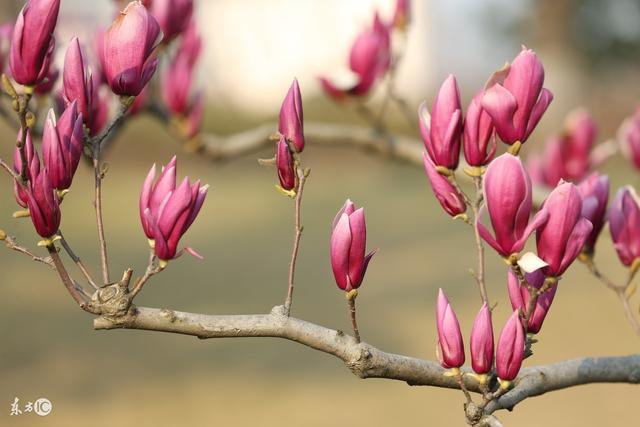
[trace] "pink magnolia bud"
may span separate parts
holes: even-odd
[[[625,266],[630,266],[636,259],[640,258],[640,209],[638,197],[633,187],[628,186],[619,189],[609,209],[608,216],[611,237],[620,260]]]
[[[496,371],[499,378],[505,381],[511,381],[516,378],[522,364],[524,354],[525,340],[523,328],[518,312],[516,309],[510,317],[504,327],[500,335],[496,349]]]
[[[496,147],[496,141],[492,119],[482,107],[483,92],[479,92],[471,101],[467,109],[466,116],[464,120],[464,136],[463,141],[464,155],[467,162],[470,166],[483,166],[489,163],[492,159],[495,153]]]
[[[638,107],[632,116],[628,117],[621,125],[619,133],[619,138],[623,152],[632,162],[636,169],[640,169],[640,107]]]
[[[396,0],[396,3],[392,22],[393,26],[401,30],[404,30],[411,20],[411,9],[410,0]]]
[[[28,166],[26,174],[27,180],[32,181],[40,172],[40,161],[33,144],[30,132],[27,130],[25,149],[26,157]],[[17,203],[21,206],[27,208],[28,198],[26,189],[14,181],[14,192]],[[16,174],[21,174],[22,168],[22,164],[20,150],[16,147],[14,150],[14,165],[13,167]],[[22,130],[20,130],[18,136],[18,140],[21,140],[22,136]]]
[[[44,238],[50,238],[56,233],[60,225],[61,215],[58,196],[51,183],[46,167],[29,183],[27,194],[27,203],[31,219],[37,233]]]
[[[609,194],[609,181],[608,176],[599,174],[598,172],[594,172],[578,185],[578,189],[582,198],[582,216],[590,221],[593,227],[586,241],[583,249],[590,253],[594,251],[595,243],[604,225],[607,205]]]
[[[292,142],[297,152],[302,152],[305,144],[304,138],[303,121],[303,109],[301,95],[297,79],[294,79],[282,104],[279,115],[279,133]]]
[[[51,92],[57,81],[60,73],[58,69],[52,64],[49,68],[49,70],[45,78],[38,84],[34,88],[34,93],[43,96],[47,95]]]
[[[277,144],[276,154],[275,158],[280,186],[285,190],[291,190],[295,188],[296,184],[296,174],[293,156],[291,153],[285,137],[281,135],[280,139]]]
[[[202,41],[200,36],[194,19],[192,19],[183,33],[181,37],[177,54],[186,57],[190,64],[194,65],[197,61],[200,55],[202,45]]]
[[[492,118],[497,132],[502,141],[510,145],[518,141],[524,143],[532,132],[553,99],[553,94],[543,86],[544,78],[544,71],[543,66],[534,52],[523,46],[522,50],[507,70],[507,76],[500,82],[503,72],[497,72],[489,82],[482,101],[483,107]]]
[[[356,210],[351,200],[347,200],[334,219],[330,244],[330,255],[333,273],[338,287],[347,292],[358,288],[361,284],[370,261],[377,250],[374,250],[365,255],[366,245],[366,227],[363,207]]]
[[[164,71],[162,75],[162,97],[167,107],[172,114],[180,116],[185,116],[189,108],[191,90],[193,78],[193,65],[188,62],[187,58],[181,55],[177,55],[170,63]]]
[[[563,137],[564,142],[563,159],[566,172],[563,178],[569,180],[579,180],[585,177],[592,167],[591,154],[597,134],[597,125],[592,117],[586,109],[580,108],[570,113],[567,117]]]
[[[356,82],[344,86],[326,77],[319,77],[321,86],[330,97],[337,101],[341,101],[348,96],[363,96],[367,95],[378,78],[386,73],[389,68],[391,55],[390,48],[391,44],[389,30],[380,20],[378,15],[376,14],[371,28],[364,31],[358,35],[353,44],[350,52],[349,65],[351,70],[357,77]]]
[[[103,61],[104,71],[109,85],[115,94],[125,96],[137,96],[153,75],[157,67],[158,59],[153,53],[160,35],[160,28],[156,20],[139,1],[132,1],[118,17],[104,35],[103,54]]]
[[[183,32],[187,27],[191,19],[193,11],[193,0],[153,0],[149,7],[150,12],[155,18],[159,24],[164,36],[163,43],[168,43]]]
[[[557,136],[553,136],[547,140],[542,156],[537,159],[534,154],[527,157],[527,164],[530,175],[535,176],[534,182],[548,187],[553,188],[566,176],[565,162],[563,156],[563,140]]]
[[[174,156],[167,166],[163,168],[158,179],[154,184],[156,168],[155,163],[144,181],[140,199],[140,213],[143,229],[148,238],[154,242],[155,255],[161,260],[168,261],[179,256],[185,251],[198,256],[192,249],[188,247],[178,251],[177,247],[181,238],[193,222],[200,211],[208,190],[208,185],[200,186],[200,180],[190,185],[188,177],[184,178],[180,185],[176,186],[176,157]]]
[[[459,92],[456,80],[453,75],[449,75],[440,88],[433,102],[430,116],[424,102],[419,109],[420,129],[423,142],[430,157],[436,165],[445,167],[452,170],[456,169],[459,161],[460,141],[462,130],[462,115]]]
[[[453,217],[463,214],[466,210],[466,205],[464,199],[448,180],[448,179],[439,173],[436,169],[432,161],[426,153],[423,153],[423,161],[425,170],[428,178],[431,185],[432,191],[444,210]]]
[[[545,318],[552,303],[557,289],[558,283],[556,282],[547,290],[538,296],[534,310],[528,321],[527,332],[536,334],[539,333]],[[523,315],[527,312],[531,297],[529,291],[526,286],[521,286],[517,277],[510,269],[508,272],[508,291],[513,311],[520,311]],[[531,273],[525,273],[525,279],[528,284],[538,289],[545,283],[545,275],[542,268]]]
[[[547,220],[547,214],[545,210],[540,210],[529,223],[529,217],[532,207],[532,192],[530,179],[519,158],[510,154],[506,153],[493,160],[488,167],[483,181],[485,206],[488,211],[495,237],[491,235],[485,226],[479,223],[479,232],[485,241],[504,257],[520,252],[523,248],[529,235]]]
[[[441,363],[444,368],[458,368],[464,364],[465,357],[463,340],[458,320],[443,290],[439,288],[436,310],[436,314],[438,338],[438,342],[440,349]]]
[[[81,157],[83,148],[83,139],[82,114],[77,112],[77,104],[75,99],[64,111],[57,122],[53,109],[50,109],[44,125],[42,142],[43,162],[48,171],[51,183],[57,190],[64,190],[70,187]]]
[[[563,274],[581,251],[593,227],[590,221],[582,216],[582,199],[577,187],[573,184],[561,181],[543,203],[543,209],[548,212],[548,220],[537,229],[536,235],[538,256],[548,264],[545,273],[549,276],[557,277]]]
[[[80,112],[84,121],[88,128],[92,128],[92,115],[94,111],[94,91],[95,87],[91,73],[86,70],[85,63],[83,55],[78,38],[74,37],[71,41],[67,50],[65,57],[63,79],[63,98],[66,106],[76,101]]]
[[[491,315],[491,311],[485,302],[476,317],[471,332],[470,343],[471,361],[473,370],[478,374],[486,374],[491,370],[493,361],[494,351],[494,342],[493,329]]]
[[[28,0],[26,5],[22,9],[15,23],[9,58],[11,71],[14,80],[20,84],[28,86],[35,86],[45,78],[48,72],[55,44],[53,33],[56,26],[60,4],[60,0]]]

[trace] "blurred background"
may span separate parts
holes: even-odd
[[[90,316],[76,308],[53,271],[11,251],[0,249],[0,425],[33,426],[82,425],[311,425],[464,425],[462,393],[381,380],[358,380],[335,358],[286,341],[271,339],[208,340],[140,331],[93,331]],[[467,336],[480,301],[468,269],[475,265],[473,238],[468,229],[441,212],[421,168],[398,164],[344,147],[314,147],[312,140],[303,157],[312,170],[303,201],[303,233],[292,315],[330,327],[349,330],[346,304],[331,275],[328,250],[331,219],[347,197],[366,207],[369,246],[381,248],[371,264],[358,300],[362,339],[386,351],[435,359],[435,298],[438,287],[445,288]],[[546,138],[561,128],[565,116],[574,106],[587,106],[599,124],[599,142],[613,137],[622,119],[632,113],[640,96],[640,0],[596,1],[457,0],[448,2],[414,1],[413,19],[407,35],[406,56],[398,70],[397,88],[413,111],[424,98],[431,102],[437,87],[449,72],[457,76],[465,105],[492,72],[517,55],[522,43],[535,50],[545,65],[547,86],[556,98],[523,151],[540,150]],[[205,262],[184,256],[148,284],[136,302],[140,305],[214,314],[264,313],[284,300],[292,232],[292,202],[274,191],[275,172],[258,165],[255,157],[270,157],[271,150],[221,163],[188,153],[157,120],[141,115],[129,121],[108,153],[109,172],[104,183],[104,211],[113,277],[130,265],[140,274],[146,266],[147,243],[138,221],[138,190],[152,162],[166,163],[175,152],[179,154],[178,174],[201,178],[212,187],[200,216],[182,241],[204,254]],[[305,119],[363,123],[353,111],[335,105],[322,94],[315,77],[344,66],[353,37],[368,24],[375,8],[387,19],[393,11],[393,1],[198,0],[196,17],[205,41],[198,82],[208,96],[203,132],[228,133],[274,119],[293,76],[298,76],[304,99]],[[638,353],[639,341],[626,322],[616,297],[576,263],[565,275],[527,367],[576,357]],[[571,426],[632,425],[640,392],[630,385],[591,385],[558,392],[522,402],[513,413],[499,413],[505,425],[532,426],[541,424]],[[71,244],[97,276],[99,263],[92,206],[93,173],[82,163],[63,206],[62,228]],[[62,0],[57,36],[59,61],[72,34],[89,39],[97,26],[107,26],[115,10],[112,1]],[[10,218],[16,208],[8,175],[0,176],[0,227],[31,248],[38,241],[29,221]],[[490,298],[498,304],[493,318],[499,330],[510,312],[504,263],[488,250],[487,275]],[[637,185],[639,176],[626,159],[616,155],[601,168],[612,177],[612,191],[624,184]],[[625,277],[605,228],[597,249],[600,267],[618,281]],[[44,396],[53,402],[53,414],[40,418],[33,414],[9,417],[10,405],[17,396],[23,404]],[[10,158],[16,133],[2,122],[0,130],[0,158]],[[417,123],[411,128],[393,108],[388,116],[395,131],[418,138]],[[14,20],[23,2],[5,0],[0,6],[2,22]]]

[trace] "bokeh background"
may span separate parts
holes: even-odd
[[[0,250],[0,425],[31,426],[90,425],[100,426],[195,425],[325,426],[464,425],[461,393],[383,380],[357,380],[337,359],[293,343],[274,339],[199,340],[189,337],[138,331],[93,331],[90,317],[75,306],[53,272],[12,251]],[[340,147],[314,147],[312,140],[303,156],[312,171],[305,193],[303,212],[304,233],[299,260],[293,315],[330,327],[349,330],[345,300],[332,281],[328,252],[331,219],[347,196],[366,209],[370,245],[381,248],[371,264],[358,301],[362,339],[385,350],[425,358],[435,358],[435,298],[438,287],[445,287],[467,335],[480,302],[468,269],[475,264],[472,236],[462,224],[451,220],[436,203],[422,170]],[[407,55],[399,70],[398,89],[414,109],[424,99],[430,100],[448,72],[458,76],[465,104],[493,70],[515,57],[522,43],[536,50],[546,67],[546,82],[556,99],[523,152],[540,149],[548,136],[560,129],[565,115],[575,106],[587,106],[598,122],[600,142],[613,137],[622,119],[633,112],[640,95],[640,1],[458,0],[445,2],[414,1],[414,19],[408,34]],[[130,121],[106,156],[110,167],[104,186],[105,221],[113,276],[130,265],[140,273],[146,265],[146,240],[139,225],[137,206],[139,188],[152,162],[166,163],[175,152],[179,154],[179,173],[201,178],[213,186],[201,215],[183,240],[205,256],[204,263],[185,256],[148,284],[136,303],[143,305],[214,314],[267,312],[284,298],[292,232],[292,202],[274,191],[275,171],[257,165],[256,157],[270,157],[269,150],[220,164],[185,152],[168,131],[152,118],[141,116]],[[343,66],[353,36],[367,24],[375,7],[389,17],[393,1],[199,0],[196,15],[206,41],[199,82],[208,95],[204,132],[231,133],[274,118],[293,75],[301,81],[306,119],[363,123],[354,113],[333,104],[321,95],[315,76]],[[528,366],[588,355],[621,355],[638,352],[639,343],[627,323],[616,298],[576,263],[565,275],[532,357],[524,363]],[[635,425],[634,409],[640,395],[637,387],[626,385],[591,385],[558,392],[522,402],[513,413],[499,413],[505,425],[536,426],[541,424],[566,426]],[[82,164],[64,204],[62,230],[96,276],[99,265],[91,202],[93,179],[89,168]],[[88,38],[97,25],[107,25],[114,11],[111,0],[63,0],[58,33],[60,59],[73,33]],[[16,208],[7,174],[0,178],[0,226],[32,248],[37,240],[29,221],[10,218]],[[487,260],[488,291],[497,304],[494,323],[499,329],[509,314],[504,263],[489,250]],[[53,413],[44,419],[31,414],[9,417],[10,404],[16,396],[24,403],[44,396],[54,403]],[[613,190],[626,183],[637,185],[639,174],[619,155],[609,160],[602,169],[611,175]],[[619,281],[624,277],[606,229],[599,243],[597,259],[602,268]],[[10,158],[15,133],[3,123],[0,128],[0,157]],[[409,127],[393,109],[389,117],[396,132],[418,137],[417,126]],[[2,20],[13,20],[23,2],[5,0],[0,6]]]

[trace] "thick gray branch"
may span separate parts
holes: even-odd
[[[195,336],[202,339],[233,337],[276,337],[291,340],[337,357],[343,361],[355,375],[361,378],[384,378],[404,381],[411,385],[423,385],[447,388],[459,388],[454,378],[444,376],[445,370],[436,362],[384,352],[366,343],[357,343],[352,336],[302,320],[285,316],[282,306],[277,306],[268,314],[244,315],[214,315],[196,314],[164,309],[138,307],[131,309],[128,315],[116,318],[102,317],[94,319],[94,329],[108,329],[125,328],[176,333]],[[551,391],[589,383],[640,383],[640,355],[619,357],[581,358],[555,364],[522,369],[513,389],[498,399],[491,402],[485,409],[485,415],[500,409],[510,409],[524,399]],[[475,380],[465,377],[465,385],[470,391],[479,392],[479,388]]]
[[[417,165],[422,165],[422,157],[423,145],[418,139],[397,135],[383,135],[367,127],[355,125],[315,122],[306,122],[304,127],[305,139],[313,145],[327,145],[356,147],[398,160],[407,162]],[[268,138],[278,127],[277,122],[263,124],[251,129],[226,136],[202,133],[203,152],[210,157],[217,160],[231,159],[235,157],[254,152],[274,144]]]

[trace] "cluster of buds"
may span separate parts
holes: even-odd
[[[202,257],[189,247],[178,250],[179,241],[194,221],[203,205],[209,186],[205,185],[201,186],[199,180],[191,184],[186,176],[178,186],[176,180],[176,157],[173,157],[167,165],[162,168],[158,179],[154,182],[156,174],[156,164],[152,166],[143,184],[139,205],[140,217],[143,229],[149,241],[150,246],[160,261],[160,267],[164,268],[169,261],[181,255],[185,251],[197,257]]]
[[[515,155],[534,129],[552,99],[551,92],[543,88],[544,72],[542,65],[534,52],[523,47],[521,52],[512,63],[494,74],[485,87],[474,96],[467,108],[466,117],[463,116],[458,86],[454,76],[448,76],[441,86],[432,104],[430,114],[425,102],[419,108],[420,131],[428,156],[425,160],[425,168],[434,193],[447,213],[455,217],[463,214],[466,209],[460,202],[454,203],[460,207],[451,210],[452,200],[461,201],[463,197],[453,185],[448,185],[432,171],[449,178],[458,166],[462,145],[465,159],[470,167],[465,169],[466,174],[476,177],[482,175],[487,165],[492,162],[496,149],[496,134],[506,143],[512,146],[511,150]],[[524,192],[524,208],[530,199],[530,184],[528,176],[525,184],[521,178],[517,178],[518,185],[528,187],[528,195]],[[515,242],[523,236],[501,235],[497,239]],[[517,225],[521,226],[524,211],[519,213]],[[502,247],[503,252],[513,249]],[[512,225],[516,218],[511,218]]]
[[[579,181],[585,178],[590,171],[604,159],[597,158],[598,152],[593,150],[597,133],[597,126],[594,120],[587,110],[581,108],[570,113],[566,120],[564,128],[560,135],[553,136],[547,142],[542,155],[531,154],[527,159],[527,166],[533,182],[551,188],[555,187],[560,180]]]
[[[47,166],[41,167],[39,156],[33,144],[30,133],[27,129],[25,139],[25,150],[27,167],[26,171],[27,183],[22,183],[18,179],[14,180],[14,187],[16,200],[19,205],[29,210],[25,212],[18,212],[13,216],[30,216],[36,232],[43,238],[44,244],[49,244],[56,234],[60,225],[61,215],[59,206],[60,199],[54,186]],[[22,171],[22,162],[20,149],[16,147],[14,153],[14,171],[18,176]],[[18,139],[22,139],[22,133],[19,133]]]
[[[438,337],[437,355],[442,366],[447,369],[452,369],[455,375],[460,375],[459,369],[465,362],[464,342],[460,326],[456,315],[443,290],[440,289],[437,297],[436,314],[436,321]],[[518,312],[516,309],[506,323],[499,337],[497,346],[495,350],[495,371],[503,387],[508,387],[510,381],[516,378],[523,361],[525,346],[525,336],[523,326]],[[494,361],[494,337],[491,311],[485,302],[478,313],[473,324],[470,339],[471,361],[472,368],[481,384],[486,384],[488,376],[492,369]]]

